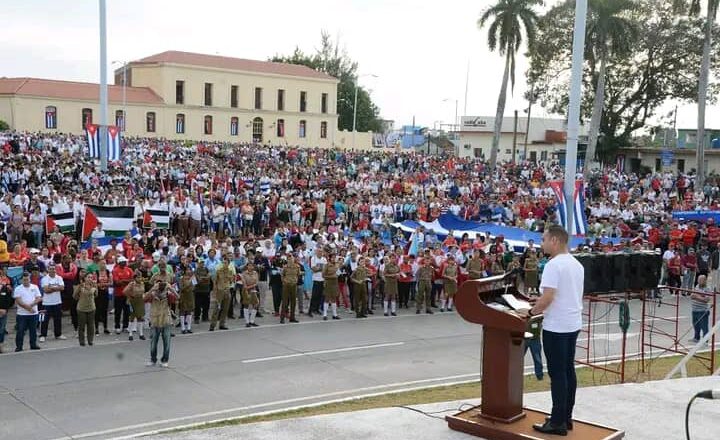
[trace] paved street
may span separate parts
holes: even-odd
[[[240,328],[240,321],[230,321],[230,331],[207,333],[207,324],[196,326],[194,335],[179,335],[174,338],[170,369],[144,367],[148,354],[148,343],[141,341],[128,342],[126,335],[100,336],[95,347],[78,347],[75,341],[56,341],[51,338],[41,351],[0,355],[0,412],[5,422],[0,427],[0,439],[109,438],[206,421],[347,397],[477,378],[480,364],[481,328],[465,322],[455,313],[428,315],[409,314],[404,311],[398,318],[386,318],[377,314],[367,320],[357,320],[344,313],[342,321],[324,321],[306,318],[299,324],[278,324],[275,317],[258,320],[262,327],[251,329]],[[593,324],[593,340],[597,355],[618,355],[621,341],[616,308]],[[639,324],[633,320],[629,333],[628,353],[638,352]],[[680,308],[685,312],[681,328],[688,328],[689,303]],[[640,302],[634,302],[631,309],[634,320],[640,316]],[[601,317],[606,306],[598,305],[597,316]],[[658,327],[669,329],[669,324],[658,320]],[[670,307],[661,307],[663,314],[672,314]],[[531,361],[527,355],[526,370],[531,371]],[[13,333],[6,340],[12,347]]]

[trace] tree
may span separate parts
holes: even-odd
[[[585,159],[584,173],[586,177],[590,169],[589,164],[596,159],[596,147],[604,103],[606,77],[608,57],[612,54],[622,55],[629,53],[638,36],[638,23],[627,14],[637,9],[633,0],[590,0],[588,4],[589,13],[586,36],[586,51],[590,56],[591,61],[599,60],[599,66],[595,83],[595,91]],[[574,9],[574,2],[570,3]]]
[[[497,4],[486,9],[482,14],[476,25],[481,29],[489,22],[488,33],[488,47],[492,51],[498,50],[500,56],[505,56],[504,72],[498,100],[490,160],[490,168],[494,169],[496,165],[502,124],[506,101],[508,81],[509,77],[511,84],[511,90],[514,90],[515,78],[515,56],[522,46],[524,32],[527,38],[528,46],[532,45],[535,37],[538,16],[533,9],[534,6],[542,4],[542,0],[500,0]]]
[[[9,125],[6,121],[2,120],[0,120],[0,131],[6,131],[10,129]]]
[[[341,48],[339,41],[333,41],[328,32],[322,30],[320,47],[312,54],[305,53],[297,46],[291,55],[274,55],[269,61],[303,65],[332,76],[338,79],[337,96],[338,129],[351,131],[353,127],[354,100],[356,88],[358,93],[357,106],[357,121],[356,126],[358,131],[369,131],[378,132],[382,131],[382,123],[379,117],[379,109],[374,103],[368,91],[357,85],[357,75],[358,63],[352,60],[345,50]]]
[[[630,145],[633,133],[646,128],[646,124],[658,108],[670,100],[694,102],[698,93],[698,66],[701,62],[703,34],[698,19],[691,17],[678,17],[673,8],[672,0],[637,0],[637,9],[632,18],[639,24],[637,39],[628,52],[608,51],[604,100],[597,147],[597,157],[604,161],[613,161],[616,149]],[[533,84],[541,105],[552,113],[565,115],[568,100],[571,57],[573,12],[562,6],[550,9],[539,21],[537,37],[529,52],[531,66],[528,72],[528,81]],[[593,91],[598,77],[599,61],[591,50],[586,56],[583,74],[583,93],[581,115],[585,121],[591,117],[595,95]],[[720,74],[720,62],[716,53],[710,59],[711,71]],[[711,83],[708,90],[717,90],[717,83]]]
[[[703,188],[705,173],[704,159],[705,137],[705,111],[708,94],[710,65],[710,55],[713,38],[712,32],[720,0],[706,0],[706,18],[702,24],[703,32],[703,47],[701,65],[699,73],[697,102],[698,106],[697,141],[696,160],[697,158],[696,173],[696,187]],[[684,13],[686,12],[691,16],[695,16],[699,15],[701,7],[701,0],[674,0],[675,11]]]

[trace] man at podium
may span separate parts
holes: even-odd
[[[541,297],[537,299],[529,312],[530,316],[544,314],[542,339],[551,383],[552,407],[551,416],[542,424],[537,424],[532,427],[543,434],[567,435],[567,430],[572,428],[572,413],[574,405],[577,384],[574,363],[576,343],[579,331],[582,325],[582,318],[584,275],[584,268],[568,251],[568,234],[561,226],[551,225],[543,234],[542,248],[551,258],[544,268],[540,284]]]

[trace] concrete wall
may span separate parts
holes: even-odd
[[[459,156],[465,158],[475,158],[475,148],[481,148],[485,158],[489,160],[492,143],[493,133],[459,133]],[[513,133],[502,133],[500,137],[498,156],[498,161],[509,161],[512,159]],[[531,157],[531,152],[536,152],[536,160],[543,160],[541,155],[545,152],[547,159],[545,160],[550,160],[554,151],[564,147],[551,144],[546,144],[530,143],[528,146],[528,157]],[[524,151],[524,133],[518,133],[516,147],[516,160],[520,159]]]

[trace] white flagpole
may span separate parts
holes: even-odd
[[[564,187],[567,211],[566,220],[566,229],[570,235],[574,228],[574,197],[577,161],[577,153],[580,117],[581,83],[584,57],[585,27],[587,7],[587,0],[576,0],[575,19],[572,55],[572,65],[568,112],[568,128],[567,133],[565,174]]]
[[[100,42],[100,121],[99,128],[101,172],[107,172],[108,148],[108,134],[107,129],[108,123],[107,119],[108,107],[107,63],[106,7],[106,0],[99,0]]]

